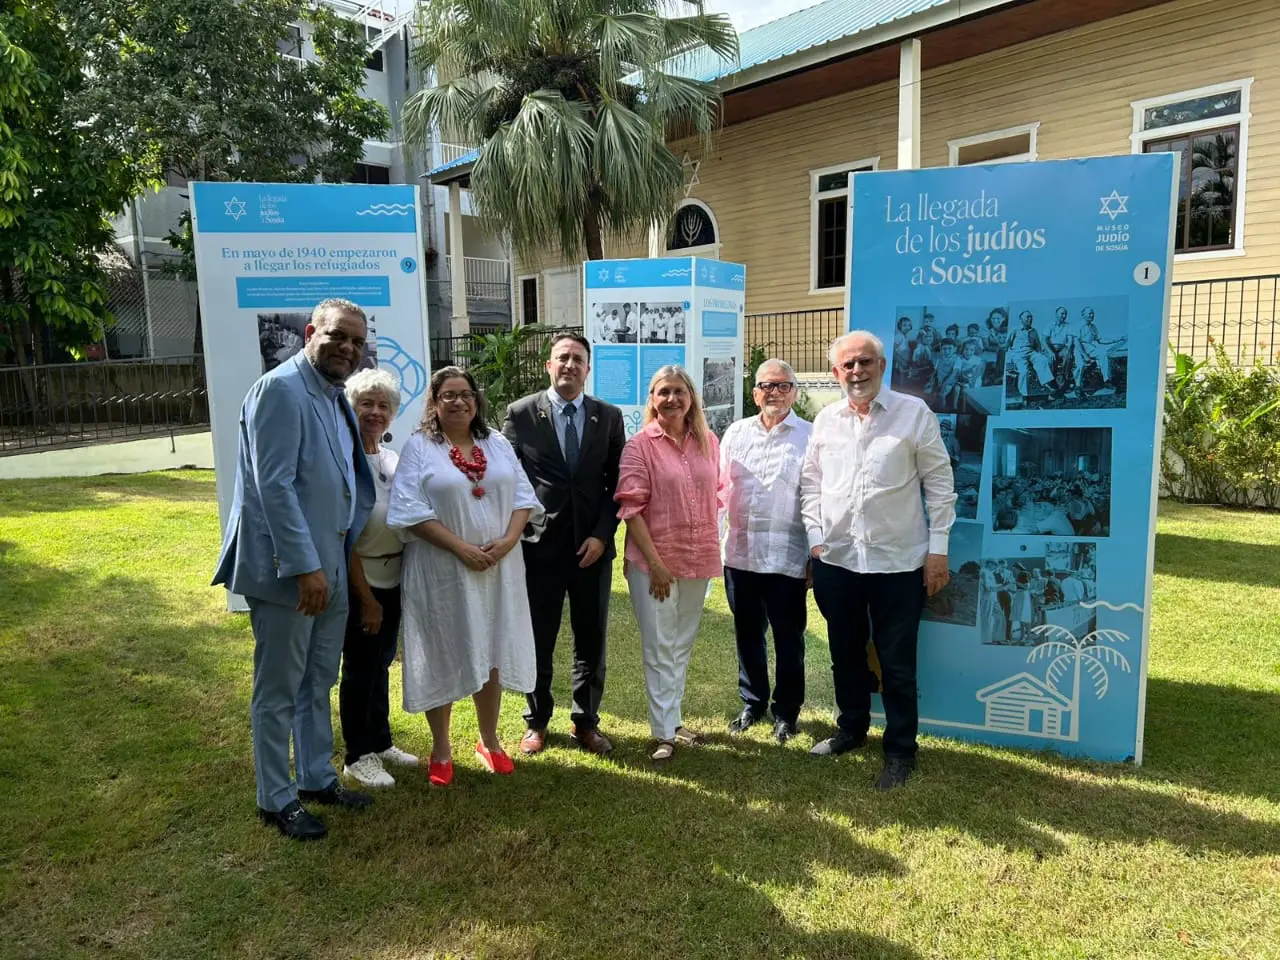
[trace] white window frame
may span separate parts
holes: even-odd
[[[719,259],[722,242],[718,221],[713,211],[708,203],[697,198],[689,197],[679,203],[673,212],[670,223],[674,224],[678,218],[680,211],[689,206],[695,206],[701,208],[706,214],[713,228],[716,240],[715,244],[671,250],[669,246],[665,249],[664,254],[668,256],[689,256]]]
[[[1240,127],[1236,177],[1236,206],[1232,248],[1175,254],[1175,262],[1192,262],[1200,260],[1215,260],[1246,256],[1244,243],[1245,229],[1249,123],[1251,118],[1250,96],[1253,76],[1236,80],[1130,102],[1133,113],[1131,140],[1131,154],[1141,154],[1146,141],[1154,139],[1166,139],[1237,123]],[[1236,91],[1241,95],[1239,113],[1146,130],[1143,125],[1145,111],[1154,107]]]
[[[542,285],[542,280],[540,275],[536,273],[517,275],[515,281],[516,286],[515,291],[516,314],[513,323],[513,328],[525,325],[524,320],[524,282],[528,280],[534,281],[535,285],[534,302],[536,323],[540,323],[542,319],[541,297]]]
[[[809,257],[810,275],[809,295],[833,295],[846,293],[848,284],[848,265],[853,250],[847,246],[846,259],[845,281],[841,286],[818,287],[819,215],[820,201],[849,197],[849,187],[818,192],[818,184],[821,177],[849,170],[851,176],[854,171],[874,171],[879,169],[880,156],[876,156],[830,166],[810,171],[810,253]]]
[[[959,166],[959,153],[962,148],[1005,139],[1024,134],[1029,135],[1029,152],[982,161],[988,163],[1034,162],[1038,159],[1038,131],[1040,121],[979,134],[948,140],[949,166],[954,167]]]
[[[296,29],[298,32],[298,44],[299,56],[288,54],[281,51],[280,56],[284,59],[300,63],[306,63],[305,52],[306,37],[301,23],[291,22],[286,27],[287,30]]]

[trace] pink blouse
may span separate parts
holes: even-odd
[[[615,497],[620,506],[619,519],[643,516],[657,552],[670,573],[678,579],[715,578],[722,574],[717,519],[722,485],[719,474],[719,444],[714,434],[709,434],[710,453],[703,457],[695,440],[688,433],[679,446],[654,420],[624,445]],[[624,558],[647,572],[649,568],[638,545],[628,535]]]

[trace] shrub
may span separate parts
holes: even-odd
[[[1197,361],[1186,355],[1176,354],[1174,371],[1169,376],[1165,399],[1164,446],[1161,457],[1161,477],[1165,493],[1176,498],[1193,502],[1274,508],[1280,506],[1280,376],[1257,363],[1248,368],[1235,366],[1220,345],[1215,345],[1214,361]]]

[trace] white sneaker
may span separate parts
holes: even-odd
[[[393,746],[377,755],[381,760],[404,766],[417,766],[421,763],[419,758],[397,747]]]
[[[383,767],[382,762],[377,754],[371,753],[359,758],[355,763],[344,766],[344,774],[367,787],[387,787],[394,786],[395,780]]]

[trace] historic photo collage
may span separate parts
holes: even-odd
[[[1017,414],[1028,411],[1070,413],[1081,410],[1118,410],[1126,407],[1129,311],[1126,297],[1087,297],[1023,301],[988,307],[906,307],[896,310],[890,388],[923,398],[937,416],[955,476],[958,518],[950,540],[951,584],[929,601],[923,619],[978,629],[982,644],[1031,647],[1044,639],[1035,627],[1056,624],[1081,637],[1096,628],[1095,610],[1082,604],[1097,599],[1097,539],[1111,536],[1112,431],[1110,427],[1021,427]],[[1000,534],[1032,539],[1039,546],[999,549]],[[988,523],[997,547],[983,551],[984,529]],[[982,490],[984,458],[991,463],[987,489]]]

